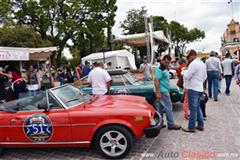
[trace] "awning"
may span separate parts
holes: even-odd
[[[57,51],[57,47],[48,47],[44,48],[29,48],[30,60],[37,60],[42,61],[46,60],[51,56],[54,51]]]
[[[122,36],[113,40],[113,43],[121,43],[131,46],[137,47],[146,46],[146,41],[147,35],[145,33],[141,33],[139,34],[135,34]],[[153,34],[153,39],[155,44],[158,44],[163,42],[168,43],[169,43],[169,40],[167,39],[162,31],[154,31]]]
[[[37,48],[28,48],[10,47],[0,47],[0,61],[21,61],[38,60],[46,60],[51,56],[52,52],[57,51],[57,47],[53,47]]]

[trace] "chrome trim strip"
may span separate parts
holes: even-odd
[[[96,123],[84,123],[80,124],[72,124],[73,127],[78,126],[96,126]]]
[[[88,144],[92,142],[88,141],[81,141],[79,142],[0,142],[0,145],[33,145],[31,144],[38,145],[47,145],[45,144],[49,145],[62,144]]]
[[[74,124],[70,125],[72,124],[68,124],[54,125],[54,124],[51,126],[56,127],[68,127],[83,126],[96,126],[96,123],[81,123],[79,124]],[[0,128],[23,128],[23,125],[11,125],[9,126],[0,126]]]

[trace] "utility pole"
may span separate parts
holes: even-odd
[[[151,59],[150,64],[152,65],[154,61],[155,56],[154,52],[154,48],[153,33],[153,19],[154,18],[150,17],[149,29],[150,39],[150,45],[151,55]]]
[[[146,37],[147,51],[147,57],[149,63],[150,61],[150,49],[149,38],[149,34],[148,19],[146,15],[145,16],[144,18],[145,22],[145,33]]]

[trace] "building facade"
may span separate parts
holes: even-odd
[[[230,23],[227,26],[227,28],[224,33],[222,38],[221,39],[222,42],[221,47],[221,51],[223,56],[227,53],[229,53],[234,57],[239,59],[240,57],[240,53],[239,55],[240,49],[240,26],[239,22],[236,22],[236,21],[232,19]]]

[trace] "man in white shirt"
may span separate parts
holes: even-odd
[[[230,87],[232,79],[234,73],[233,64],[232,62],[230,53],[227,53],[225,56],[225,58],[222,63],[223,70],[223,74],[226,81],[226,87],[225,94],[228,95],[230,94]]]
[[[153,74],[151,68],[151,64],[148,63],[147,58],[148,57],[144,57],[143,62],[140,66],[140,73],[141,71],[144,75],[144,80],[148,81],[152,80],[152,76]]]
[[[211,57],[207,59],[205,64],[206,64],[207,71],[208,87],[208,92],[209,98],[212,98],[212,90],[213,92],[214,101],[218,101],[218,94],[219,82],[222,71],[221,62],[216,56],[217,56],[217,53],[213,51],[211,51],[210,56]]]
[[[187,70],[184,73],[184,79],[186,79],[188,84],[186,85],[188,90],[188,99],[190,114],[188,128],[182,128],[183,131],[188,132],[195,132],[195,129],[202,131],[204,130],[204,126],[203,115],[200,106],[200,99],[204,91],[203,84],[207,77],[206,67],[204,63],[199,59],[197,58],[197,54],[195,50],[189,50],[188,53],[187,59],[188,59],[190,63]],[[197,127],[195,127],[196,118],[198,123]]]
[[[95,95],[103,95],[109,93],[110,85],[111,78],[107,71],[100,67],[102,65],[98,62],[97,62],[94,69],[91,71],[90,72],[88,76],[88,82],[91,83],[92,89],[92,94]]]

